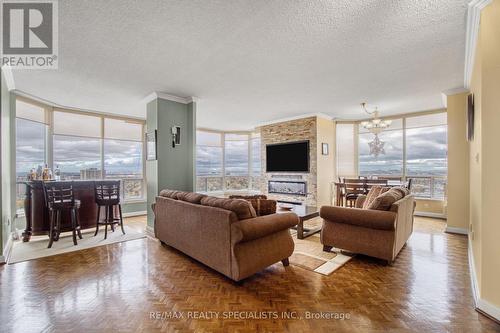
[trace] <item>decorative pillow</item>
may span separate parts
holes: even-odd
[[[261,216],[268,215],[276,213],[276,207],[277,205],[275,200],[268,200],[265,195],[254,195],[250,196],[234,195],[230,195],[229,198],[232,199],[243,199],[251,203],[252,207],[255,209],[257,216]]]
[[[401,199],[405,196],[405,192],[400,188],[392,188],[386,192],[383,193],[378,196],[368,205],[367,209],[388,211],[391,208],[392,204]]]
[[[219,198],[207,196],[201,199],[201,204],[207,206],[216,207],[231,211],[235,213],[239,220],[249,219],[257,216],[256,212],[252,205],[248,201],[241,199],[235,199]]]
[[[368,193],[364,202],[363,203],[362,209],[368,209],[368,208],[375,198],[379,196],[381,194],[386,192],[391,189],[388,187],[384,187],[377,185],[372,187]]]
[[[259,206],[258,215],[261,216],[268,215],[276,213],[276,208],[277,204],[275,200],[264,199],[260,199],[259,202]]]

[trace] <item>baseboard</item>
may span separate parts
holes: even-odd
[[[450,233],[457,234],[468,235],[468,230],[466,228],[462,228],[454,227],[447,226],[445,230],[445,232]]]
[[[4,255],[0,256],[0,264],[7,263],[8,259],[9,259],[13,244],[12,236],[10,235],[8,238],[7,242],[3,250],[3,254]]]
[[[414,214],[415,216],[424,217],[436,218],[441,219],[445,219],[446,221],[447,216],[441,213],[424,212],[416,211],[415,211]]]
[[[157,238],[155,237],[154,228],[148,225],[147,227],[146,225],[146,229],[145,231],[147,236],[154,238]]]
[[[147,211],[135,211],[137,212],[133,212],[123,213],[123,217],[131,217],[147,215]]]
[[[472,291],[475,307],[478,312],[482,313],[487,316],[500,323],[500,308],[480,298],[480,295],[477,282],[477,278],[474,259],[472,249],[472,245],[471,240],[469,237],[468,248],[468,259],[470,274],[471,283]]]

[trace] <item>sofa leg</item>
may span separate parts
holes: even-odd
[[[289,266],[289,258],[286,258],[282,260],[281,259],[283,266],[287,267],[285,266]]]
[[[324,245],[323,247],[323,251],[326,252],[330,252],[333,247],[333,246]]]

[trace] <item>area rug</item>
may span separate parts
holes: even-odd
[[[330,275],[354,257],[354,254],[347,253],[338,249],[334,248],[329,252],[324,252],[320,239],[320,234],[317,233],[303,239],[297,239],[295,231],[293,231],[292,236],[295,243],[295,248],[294,252],[290,258],[290,264],[317,273],[324,275]]]
[[[24,261],[76,251],[116,243],[145,238],[145,234],[135,231],[131,228],[124,226],[126,235],[124,235],[119,228],[113,232],[108,231],[107,239],[104,241],[104,230],[100,230],[97,236],[93,236],[94,230],[86,230],[82,232],[83,239],[78,239],[78,245],[73,245],[72,234],[68,233],[61,234],[59,240],[54,242],[51,248],[47,248],[48,244],[48,237],[42,237],[28,242],[16,241],[13,245],[12,251],[8,263],[12,264]]]

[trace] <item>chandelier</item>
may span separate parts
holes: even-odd
[[[377,107],[375,107],[370,110],[366,103],[364,102],[360,104],[362,108],[368,115],[372,116],[372,119],[368,121],[362,121],[361,126],[373,134],[374,134],[374,140],[368,143],[370,150],[370,155],[377,157],[382,154],[385,154],[384,143],[378,136],[382,131],[390,126],[392,122],[391,120],[382,120],[379,116],[379,112]]]

